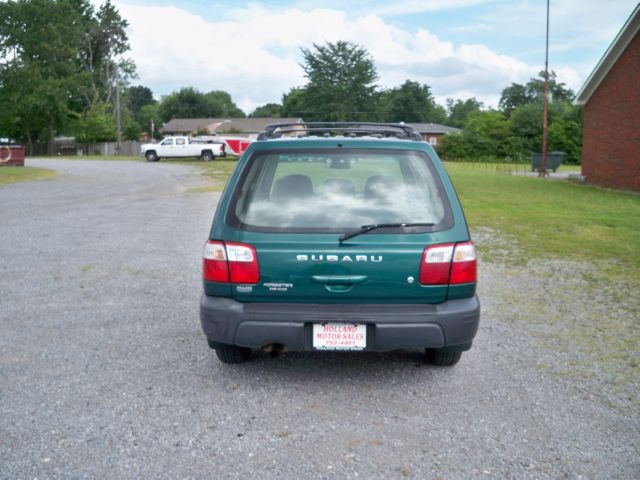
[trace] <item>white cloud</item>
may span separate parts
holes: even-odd
[[[143,6],[117,2],[120,12],[130,23],[129,34],[132,56],[138,67],[139,83],[150,87],[159,96],[186,86],[193,86],[203,91],[222,90],[229,92],[240,107],[247,112],[266,102],[279,102],[283,93],[306,82],[302,68],[299,48],[327,41],[348,40],[363,46],[371,53],[380,74],[379,84],[386,88],[396,86],[409,79],[430,85],[436,98],[442,100],[447,97],[466,98],[474,95],[488,105],[496,105],[500,90],[512,82],[523,82],[540,70],[540,65],[529,65],[513,57],[499,54],[482,45],[457,45],[439,38],[424,28],[410,31],[384,21],[380,16],[372,14],[349,17],[343,11],[335,9],[268,9],[257,4],[227,12],[223,20],[209,21],[180,7]],[[561,78],[571,77],[577,74],[566,68]],[[420,2],[403,2],[400,7],[407,9]],[[455,4],[468,4],[477,2],[460,0]],[[432,6],[438,2],[425,2]]]

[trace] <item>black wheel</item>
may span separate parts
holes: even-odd
[[[159,160],[159,158],[156,153],[155,151],[147,151],[145,155],[147,161],[150,162],[155,162]]]
[[[235,364],[242,363],[248,360],[251,354],[251,350],[250,348],[235,346],[237,345],[228,345],[218,344],[213,348],[215,348],[216,354],[220,361],[227,364]]]
[[[207,150],[207,151],[202,152],[202,159],[205,161],[210,161],[214,159],[212,152]]]
[[[460,359],[463,351],[446,351],[435,349],[426,349],[426,354],[427,360],[430,364],[438,366],[452,366],[456,364]]]

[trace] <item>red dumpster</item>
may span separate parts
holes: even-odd
[[[20,145],[0,145],[0,166],[24,166],[25,152],[25,147]]]

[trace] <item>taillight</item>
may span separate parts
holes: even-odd
[[[217,241],[209,241],[204,245],[203,260],[203,276],[205,281],[244,284],[256,284],[259,280],[259,270],[256,252],[252,246],[238,243],[225,243]]]
[[[424,252],[420,268],[419,280],[421,284],[430,285],[439,285],[472,283],[476,281],[476,255],[474,245],[470,242],[455,244],[444,244],[427,247]]]
[[[231,243],[227,243],[226,246],[231,283],[248,284],[256,284],[259,280],[259,270],[256,252],[252,246],[244,244]]]
[[[430,285],[447,285],[449,282],[449,277],[451,266],[451,260],[453,255],[454,244],[447,244],[445,245],[438,245],[427,247],[424,252],[420,272],[420,283]]]
[[[203,258],[203,277],[205,281],[218,282],[229,282],[229,276],[226,253],[224,245],[222,242],[209,241],[204,245]]]
[[[450,279],[450,284],[463,284],[476,282],[477,278],[477,260],[475,248],[472,242],[465,243],[461,243],[456,245],[454,253]]]

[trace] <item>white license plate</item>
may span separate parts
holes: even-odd
[[[362,324],[330,323],[324,324],[313,324],[313,348],[323,350],[363,350],[366,346],[366,325]]]

